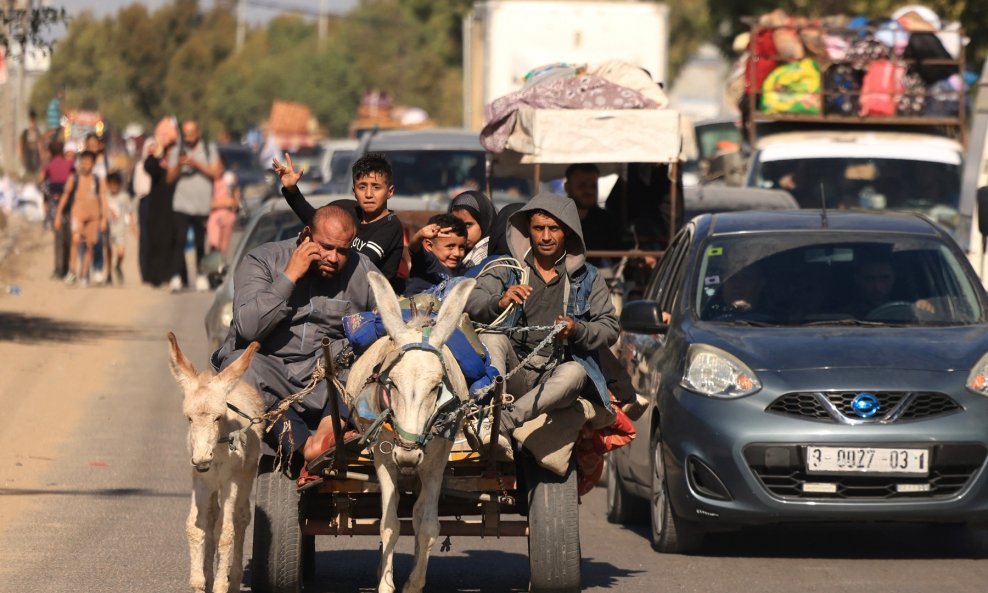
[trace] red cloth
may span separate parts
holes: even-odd
[[[74,166],[74,164],[63,156],[59,155],[52,158],[44,167],[44,177],[50,184],[60,184],[64,185],[67,181]]]
[[[778,65],[776,48],[771,29],[761,29],[757,34],[751,46],[751,53],[758,59],[746,58],[744,81],[747,94],[761,92],[764,80]]]
[[[619,407],[615,406],[616,418],[612,424],[599,430],[594,430],[589,423],[585,424],[574,446],[574,453],[579,473],[578,492],[581,496],[590,492],[600,479],[603,469],[604,454],[628,444],[636,437],[636,431],[632,422],[628,417]]]

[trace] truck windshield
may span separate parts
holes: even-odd
[[[790,192],[802,208],[820,208],[825,197],[827,207],[833,209],[858,208],[876,210],[886,209],[921,212],[954,233],[959,222],[958,207],[960,188],[960,165],[951,163],[889,158],[804,158],[788,160],[782,159],[755,163],[753,185],[765,188],[784,189]]]
[[[703,249],[704,255],[694,280],[695,291],[694,312],[701,321],[789,326],[804,325],[957,325],[979,323],[983,317],[976,289],[957,257],[939,238],[886,234],[879,238],[856,236],[835,240],[833,232],[792,232],[750,233],[713,237]]]

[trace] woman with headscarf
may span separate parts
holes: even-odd
[[[463,221],[467,230],[466,253],[461,265],[464,269],[468,269],[480,263],[487,258],[489,252],[490,234],[495,217],[497,213],[491,201],[484,193],[474,190],[468,190],[457,195],[450,204],[448,212]]]

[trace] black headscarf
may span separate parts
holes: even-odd
[[[490,242],[488,252],[489,255],[511,255],[506,237],[507,226],[510,217],[526,204],[524,203],[512,203],[503,207],[497,214],[492,225],[490,232]]]
[[[479,225],[481,230],[481,237],[485,237],[489,235],[497,212],[488,196],[482,192],[474,190],[467,190],[454,197],[449,206],[448,212],[452,213],[454,209],[463,209],[469,212],[475,219]]]

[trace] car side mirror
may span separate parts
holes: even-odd
[[[663,322],[663,312],[656,301],[641,300],[627,303],[623,306],[620,318],[620,326],[625,332],[640,334],[666,334],[670,324]]]

